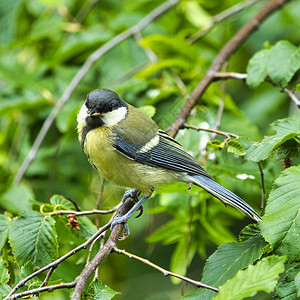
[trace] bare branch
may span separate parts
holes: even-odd
[[[118,224],[114,226],[114,227],[106,243],[98,252],[91,261],[81,273],[75,280],[76,284],[71,300],[80,300],[86,283],[88,279],[97,268],[100,264],[108,255],[115,246],[120,236],[124,226],[124,224]],[[120,209],[119,215],[124,215],[132,207],[134,203],[134,199],[128,197],[123,204]]]
[[[37,153],[40,146],[51,126],[56,116],[60,110],[69,99],[75,89],[84,77],[88,72],[93,64],[104,54],[123,41],[139,32],[144,28],[151,22],[160,16],[179,2],[181,0],[170,0],[165,2],[159,6],[147,15],[139,22],[135,25],[116,36],[91,54],[73,78],[63,94],[56,104],[47,118],[44,123],[35,140],[35,141],[22,165],[19,170],[18,173],[14,179],[13,184],[18,185],[23,177],[27,169],[32,162],[35,158]]]
[[[249,22],[245,24],[237,34],[224,46],[218,55],[215,59],[203,78],[193,91],[178,115],[176,119],[167,131],[173,138],[181,128],[187,119],[191,111],[196,104],[199,98],[201,97],[208,87],[214,80],[216,73],[220,70],[222,66],[241,45],[249,38],[251,34],[257,30],[260,25],[268,16],[281,7],[289,2],[291,0],[274,0],[267,3],[265,7],[263,7],[257,15],[252,18]]]
[[[239,138],[239,136],[235,134],[218,130],[214,129],[210,129],[199,127],[189,124],[184,123],[182,128],[193,129],[199,131],[205,131],[217,134],[222,135],[226,137],[230,137]]]
[[[54,290],[67,288],[69,289],[74,287],[75,286],[75,282],[71,282],[69,283],[61,283],[56,285],[41,287],[23,292],[13,295],[8,298],[4,298],[11,300],[16,299],[27,296],[32,295],[38,294],[46,291],[51,292]]]
[[[293,92],[286,88],[283,89],[283,90],[290,98],[295,104],[298,108],[299,110],[300,108],[300,101],[297,97]]]
[[[214,76],[214,80],[230,79],[234,79],[245,80],[247,78],[247,74],[242,73],[230,72],[216,72]]]
[[[47,213],[43,213],[46,215],[51,215],[49,216],[56,215],[65,215],[65,214],[69,215],[80,216],[96,214],[103,214],[101,215],[110,214],[116,212],[119,208],[121,204],[118,204],[117,206],[109,210],[99,210],[95,209],[88,211],[81,211],[63,210],[59,210]]]
[[[218,289],[214,287],[204,284],[198,281],[193,280],[189,278],[169,271],[153,263],[148,260],[130,253],[124,250],[121,250],[115,247],[114,246],[113,251],[119,254],[122,254],[130,258],[132,258],[141,262],[163,273],[165,277],[166,276],[172,276],[178,278],[182,280],[190,283],[197,286],[198,287],[205,288],[213,291],[218,292]]]

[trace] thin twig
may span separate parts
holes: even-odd
[[[90,55],[88,58],[73,78],[61,97],[56,104],[44,122],[44,123],[36,138],[34,143],[29,152],[26,158],[23,162],[13,182],[14,185],[18,185],[22,179],[25,173],[29,166],[35,158],[38,151],[57,114],[69,99],[75,89],[84,77],[88,72],[93,64],[104,54],[123,41],[133,35],[140,31],[144,28],[151,22],[160,16],[179,2],[181,0],[170,0],[165,2],[159,6],[147,15],[139,22],[135,25],[128,29],[124,31],[110,40]]]
[[[54,267],[51,267],[46,276],[43,282],[40,286],[40,288],[46,286],[48,283],[51,276],[56,268],[56,266],[52,266]]]
[[[234,79],[245,80],[247,78],[247,74],[234,72],[216,72],[214,76],[214,80],[230,79]]]
[[[205,131],[217,134],[222,135],[226,137],[240,138],[239,137],[239,136],[235,134],[227,132],[214,129],[209,129],[196,126],[189,124],[184,123],[182,127],[182,128],[193,129],[199,131]]]
[[[261,164],[262,163],[258,162],[258,165],[261,177],[262,192],[261,205],[261,212],[262,216],[264,214],[265,200],[265,189],[264,178],[264,174],[262,169]]]
[[[166,276],[172,276],[178,278],[182,280],[190,283],[198,287],[205,288],[213,291],[218,292],[218,289],[212,286],[207,285],[202,283],[198,281],[193,280],[189,278],[169,271],[153,263],[148,260],[130,253],[124,250],[119,249],[115,247],[114,246],[113,251],[119,254],[122,254],[130,258],[132,258],[141,262],[161,272]]]
[[[74,287],[76,283],[75,282],[66,283],[62,283],[55,285],[41,287],[23,292],[16,294],[13,295],[8,298],[4,298],[11,300],[16,299],[27,296],[32,295],[38,294],[42,292],[47,292],[45,291],[51,292],[54,290],[67,288],[69,289]]]
[[[62,262],[73,255],[79,251],[83,249],[86,249],[89,244],[100,235],[109,228],[110,228],[111,222],[109,222],[98,230],[98,231],[85,242],[72,250],[55,261],[40,269],[36,271],[17,283],[15,286],[6,297],[4,300],[9,300],[12,295],[28,281],[43,272],[49,269],[53,268],[57,266]]]
[[[198,100],[203,94],[211,83],[215,80],[215,74],[220,70],[222,66],[241,45],[248,39],[251,34],[257,30],[262,22],[271,14],[290,1],[291,0],[274,0],[267,3],[266,6],[261,9],[257,15],[253,17],[250,21],[243,26],[240,30],[222,49],[211,65],[203,78],[193,91],[179,113],[176,119],[167,131],[173,138],[182,127],[182,126],[186,121],[191,111],[196,104]]]
[[[211,17],[211,25],[207,28],[196,33],[195,35],[188,39],[188,43],[193,43],[208,33],[216,24],[233,15],[258,2],[262,0],[247,0],[242,2],[238,3],[216,15]]]
[[[284,87],[283,92],[285,92],[295,104],[300,110],[300,101],[297,97],[293,92],[286,88],[285,89]]]
[[[109,214],[113,213],[118,210],[121,204],[118,204],[117,206],[109,210],[99,210],[95,209],[88,211],[81,211],[63,210],[59,210],[47,213],[44,214],[47,215],[51,215],[49,216],[56,215],[63,215],[68,214],[76,216],[80,216],[96,214],[103,214],[101,215]]]

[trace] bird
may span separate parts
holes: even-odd
[[[77,116],[77,128],[79,141],[83,151],[87,156],[89,161],[105,179],[117,185],[132,189],[124,193],[123,201],[129,196],[137,199],[137,203],[124,215],[120,217],[115,217],[111,225],[111,230],[116,224],[124,223],[125,234],[129,236],[128,220],[135,211],[142,208],[142,204],[151,197],[152,193],[162,185],[182,182],[193,184],[202,188],[225,204],[234,207],[257,222],[261,220],[260,216],[254,209],[238,196],[215,181],[199,164],[195,158],[191,155],[174,139],[158,127],[155,121],[149,117],[142,111],[127,103],[115,91],[104,89],[96,89],[89,93]],[[144,195],[139,199],[137,197],[140,193]]]

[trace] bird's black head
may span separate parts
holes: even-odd
[[[115,125],[125,118],[128,109],[126,103],[122,100],[118,94],[108,89],[96,89],[87,95],[87,98],[85,102],[85,106],[87,110],[87,114],[86,121],[88,125],[92,128],[96,128],[105,125],[110,126]]]

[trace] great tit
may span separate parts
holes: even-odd
[[[137,191],[143,193],[143,197],[124,216],[115,218],[111,226],[125,222],[125,233],[129,234],[127,222],[129,218],[136,210],[140,209],[144,201],[150,197],[154,190],[163,185],[180,181],[194,184],[204,189],[227,205],[233,206],[256,221],[260,221],[261,217],[242,199],[221,185],[215,182],[212,178],[182,146],[165,132],[159,128],[155,122],[143,112],[127,103],[116,93],[108,89],[96,89],[88,95],[77,116],[79,141],[84,152],[93,166],[108,180],[118,185],[135,189],[125,194],[123,200],[129,195],[136,195]]]

